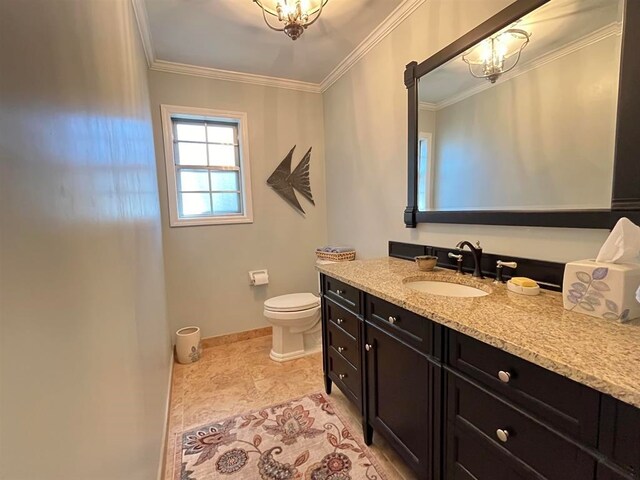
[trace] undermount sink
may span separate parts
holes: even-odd
[[[454,297],[466,297],[470,298],[475,297],[480,297],[488,295],[489,293],[483,290],[471,286],[448,282],[440,281],[433,281],[417,280],[406,283],[406,286],[418,292],[436,295]]]

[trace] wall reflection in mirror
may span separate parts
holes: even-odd
[[[623,9],[624,0],[552,0],[547,4],[419,79],[418,140],[418,211],[610,209],[611,203]]]

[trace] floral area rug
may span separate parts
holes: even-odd
[[[186,431],[178,441],[181,458],[175,480],[207,480],[211,479],[252,480],[386,480],[385,476],[370,455],[366,447],[359,443],[335,412],[331,404],[324,395],[319,393],[273,406],[248,414],[236,416]]]

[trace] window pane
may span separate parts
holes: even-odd
[[[205,129],[204,124],[178,123],[176,123],[176,128],[177,140],[196,141],[206,142]]]
[[[213,210],[215,214],[236,214],[241,213],[240,202],[240,195],[236,193],[212,193],[213,205]]]
[[[211,126],[211,125],[207,127],[208,142],[219,143],[225,143],[232,144],[236,143],[235,134],[235,128],[232,126],[217,126],[219,125]]]
[[[178,187],[179,191],[198,191],[209,192],[209,187],[208,170],[181,170],[177,171],[179,175],[178,180]]]
[[[207,165],[206,144],[178,143],[177,147],[178,158],[177,163],[181,165],[200,165],[205,166]]]
[[[236,166],[236,147],[227,145],[212,145],[208,145],[209,151],[209,159],[210,165],[215,166]]]
[[[180,213],[180,217],[187,217],[203,215],[211,215],[211,203],[210,194],[206,193],[179,193]]]
[[[223,190],[230,191],[228,190],[239,191],[238,172],[234,171],[225,172],[219,171],[212,171],[211,174],[211,191],[218,191]]]
[[[429,179],[427,178],[428,174],[428,140],[423,138],[419,140],[418,177],[418,211],[427,211],[429,206],[427,200],[430,192],[427,192]]]

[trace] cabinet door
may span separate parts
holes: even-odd
[[[434,386],[440,377],[440,368],[427,359],[423,354],[394,337],[366,322],[366,344],[369,348],[366,354],[367,398],[367,417],[370,425],[376,433],[384,436],[421,478],[429,480],[433,478],[433,438]]]

